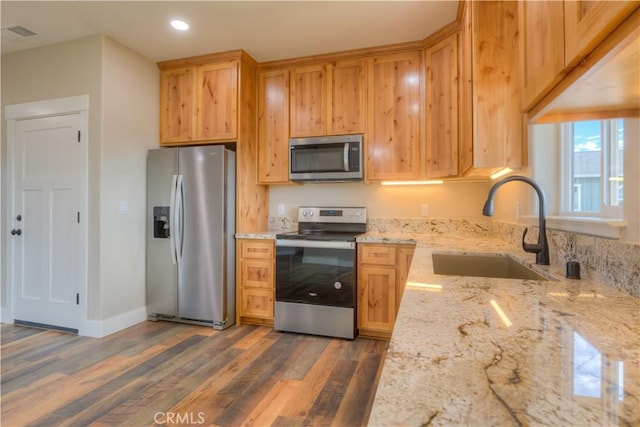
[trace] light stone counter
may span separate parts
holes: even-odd
[[[409,235],[418,242],[369,421],[371,426],[526,426],[530,425],[583,426],[640,425],[640,300],[613,288],[584,280],[566,280],[558,269],[535,266],[540,273],[556,275],[557,281],[542,281],[464,277],[433,275],[431,252],[510,253],[517,259],[531,265],[535,255],[512,251],[502,240],[475,237]],[[370,235],[361,241],[375,242],[375,235]]]
[[[249,239],[270,240],[275,240],[275,237],[278,232],[274,231],[266,231],[264,232],[241,233],[236,233],[235,236],[236,239]]]

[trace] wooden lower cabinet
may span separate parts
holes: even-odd
[[[237,276],[236,295],[236,324],[248,323],[259,324],[273,324],[274,312],[275,278],[275,242],[271,240],[251,239],[237,239],[236,244],[237,251],[236,272]]]
[[[357,285],[357,324],[360,336],[379,338],[390,338],[395,322],[415,247],[414,245],[387,244],[358,244]]]

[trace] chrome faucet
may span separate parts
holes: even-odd
[[[528,177],[516,175],[504,178],[493,185],[488,194],[488,198],[483,207],[483,216],[492,216],[494,208],[493,203],[494,193],[504,184],[513,181],[522,181],[532,186],[537,193],[539,201],[539,234],[537,244],[526,243],[525,239],[528,229],[525,228],[522,239],[523,251],[536,254],[536,264],[543,265],[549,265],[549,251],[546,233],[545,204],[545,196],[541,187]]]

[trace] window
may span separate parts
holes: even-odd
[[[624,119],[597,120],[566,123],[562,124],[562,169],[561,173],[562,185],[561,210],[563,215],[601,217],[601,218],[618,219],[623,217],[622,205],[624,200],[623,179],[624,137]]]

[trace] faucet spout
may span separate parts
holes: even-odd
[[[546,233],[545,200],[545,196],[541,187],[528,177],[517,175],[504,178],[493,185],[489,191],[487,200],[484,205],[483,210],[483,215],[488,216],[493,216],[493,199],[497,189],[507,182],[516,181],[524,182],[532,186],[538,195],[539,203],[539,230],[538,241],[534,244],[525,242],[525,237],[529,229],[525,228],[522,239],[523,251],[536,254],[536,264],[543,265],[549,265],[549,251]]]

